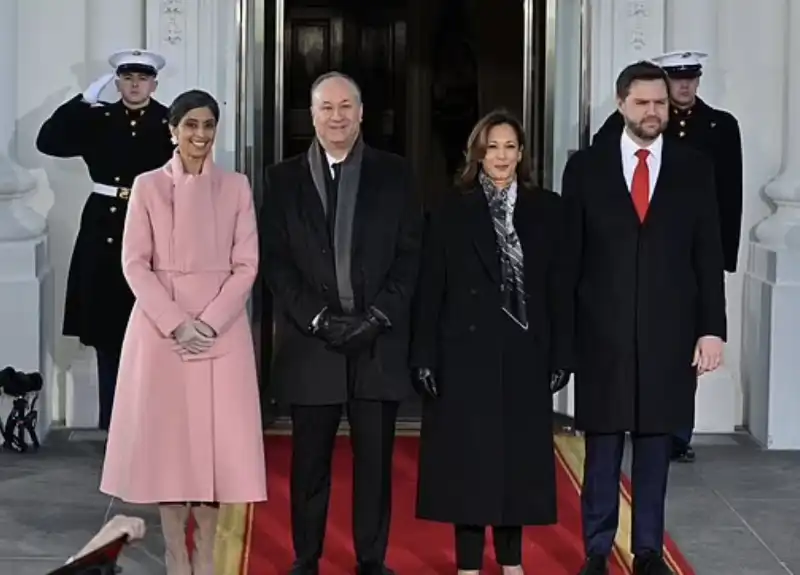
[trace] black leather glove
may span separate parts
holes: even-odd
[[[439,396],[439,391],[438,384],[432,371],[428,368],[414,368],[412,375],[412,383],[416,392],[421,396],[426,396],[436,400]]]
[[[356,322],[354,326],[345,333],[343,342],[340,346],[343,352],[349,355],[358,354],[371,345],[377,337],[389,327],[388,319],[380,312],[376,308],[371,308],[368,312],[362,315],[359,321]]]
[[[343,344],[348,333],[360,324],[360,318],[354,316],[332,312],[326,309],[320,316],[315,328],[312,329],[312,333],[327,343],[332,348],[338,348]]]
[[[569,382],[571,376],[571,372],[567,370],[560,369],[555,371],[551,374],[550,387],[552,393],[554,394],[562,390]]]

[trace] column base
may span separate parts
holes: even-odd
[[[96,355],[92,348],[84,348],[79,357],[72,361],[70,368],[66,376],[65,395],[65,422],[67,427],[81,429],[96,429],[99,421],[98,390],[98,381]]]
[[[739,422],[737,415],[740,411],[741,399],[741,391],[731,371],[724,366],[717,370],[699,377],[696,396],[695,409],[695,433],[734,433]]]
[[[800,250],[777,249],[753,242],[750,246],[744,296],[742,379],[745,391],[744,402],[745,423],[753,437],[767,449],[786,450],[800,450],[800,420],[797,416],[798,391],[797,358],[800,347],[800,334],[797,330],[797,321],[800,316]]]
[[[41,235],[32,239],[0,242],[0,340],[0,369],[9,366],[24,372],[40,372],[45,382],[37,404],[39,414],[37,429],[40,441],[44,440],[51,426],[53,413],[52,400],[55,396],[55,382],[53,377],[55,320],[54,291],[54,279],[49,260],[46,235]],[[10,397],[0,404],[0,414],[5,422],[11,406]]]

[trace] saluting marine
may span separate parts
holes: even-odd
[[[96,80],[83,92],[61,105],[41,127],[36,144],[38,150],[47,155],[62,158],[82,157],[94,186],[84,206],[68,275],[63,328],[63,335],[78,337],[84,345],[94,347],[97,354],[99,394],[99,428],[105,430],[109,427],[122,341],[134,301],[133,296],[121,271],[121,242],[130,191],[135,177],[144,172],[159,168],[171,158],[174,148],[168,126],[167,108],[151,97],[157,85],[156,75],[166,65],[163,56],[143,50],[128,50],[114,53],[108,60],[114,71]],[[114,103],[99,102],[101,92],[114,80],[122,99]]]

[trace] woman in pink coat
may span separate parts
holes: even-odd
[[[100,490],[129,503],[159,504],[169,575],[213,575],[213,545],[219,504],[266,500],[266,482],[258,388],[252,336],[246,306],[258,267],[258,238],[252,192],[245,176],[216,167],[210,157],[219,118],[219,104],[206,92],[192,91],[180,95],[171,106],[168,123],[178,147],[173,158],[165,167],[141,175],[134,181],[123,237],[123,272],[136,298],[123,345],[117,391]],[[191,564],[185,544],[185,528],[191,513],[198,525]]]

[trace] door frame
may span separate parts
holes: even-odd
[[[236,115],[238,120],[236,128],[236,169],[249,177],[253,188],[257,207],[261,206],[265,171],[268,166],[284,159],[285,0],[237,0],[236,17],[239,34],[237,41],[238,62],[236,74],[237,88]],[[556,188],[556,176],[553,172],[553,150],[555,91],[556,41],[559,0],[523,0],[523,124],[526,133],[528,149],[537,150],[532,127],[535,116],[534,106],[540,103],[543,107],[540,145],[541,173],[543,185],[550,190]],[[591,0],[573,0],[580,5],[580,70],[577,121],[578,139],[581,148],[588,147],[590,140],[591,85]],[[261,389],[269,387],[269,359],[264,350],[271,350],[272,325],[263,325],[262,320],[271,324],[271,301],[267,301],[260,277],[254,288],[251,308]],[[537,84],[543,77],[535,75],[537,60],[535,38],[537,12],[544,6],[545,23],[543,87]],[[554,400],[555,407],[562,413],[570,412],[571,390],[565,389]],[[274,411],[269,405],[261,405],[267,421]],[[535,95],[539,89],[543,101],[536,102]],[[269,394],[261,393],[265,401]]]

